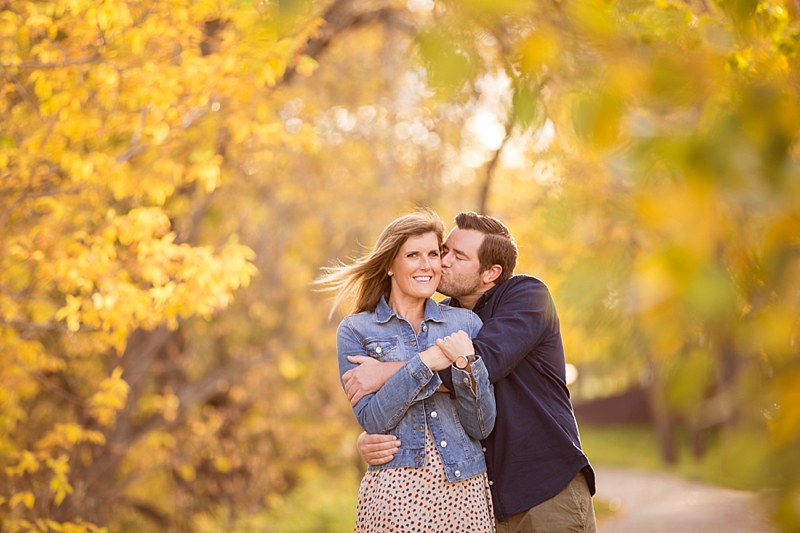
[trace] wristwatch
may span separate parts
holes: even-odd
[[[461,355],[456,358],[454,365],[459,369],[464,370],[470,365],[477,360],[476,354],[469,354],[467,355]]]

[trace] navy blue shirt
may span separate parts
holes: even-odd
[[[489,290],[480,297],[473,310],[485,324],[473,341],[476,352],[483,358],[495,391],[497,413],[494,431],[483,441],[495,512],[497,521],[507,520],[511,515],[528,510],[554,496],[564,489],[581,470],[585,473],[591,494],[595,494],[595,474],[581,448],[579,434],[565,378],[565,356],[556,307],[548,288],[543,282],[531,276],[517,275]],[[440,376],[449,388],[450,375],[443,371]],[[442,302],[458,308],[457,299],[446,299]]]

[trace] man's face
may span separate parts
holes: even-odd
[[[440,293],[460,300],[466,296],[479,296],[481,292],[480,265],[478,257],[478,250],[484,238],[484,234],[476,230],[470,230],[460,229],[456,227],[449,234],[444,245],[442,260],[442,274],[438,289]]]

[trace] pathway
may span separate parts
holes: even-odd
[[[602,519],[599,524],[598,533],[776,533],[776,529],[769,524],[755,494],[716,487],[690,481],[667,474],[601,466],[596,468],[598,482],[597,496],[613,506],[619,506],[619,511],[613,516]]]

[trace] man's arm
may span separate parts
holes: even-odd
[[[525,276],[507,281],[510,285],[498,295],[501,299],[493,315],[485,320],[482,328],[473,340],[476,353],[482,357],[488,370],[491,382],[495,383],[505,377],[528,355],[550,339],[556,339],[560,327],[554,303],[546,285],[536,278]]]
[[[393,435],[373,434],[369,434],[362,432],[357,441],[357,446],[360,454],[367,463],[372,466],[377,466],[388,463],[394,458],[394,454],[398,452],[401,442]]]

